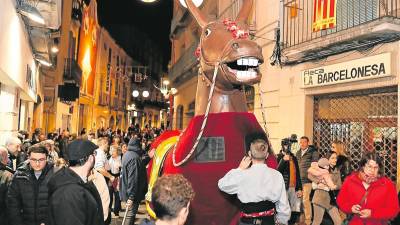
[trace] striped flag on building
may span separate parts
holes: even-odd
[[[336,25],[336,1],[338,0],[314,0],[314,11],[312,29],[313,27],[313,32],[317,32],[317,31],[335,27]]]

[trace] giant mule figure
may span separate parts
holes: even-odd
[[[232,21],[227,19],[222,22],[213,21],[209,22],[199,9],[195,6],[191,0],[185,0],[188,8],[202,30],[199,48],[197,52],[200,62],[196,99],[195,117],[191,120],[187,128],[180,134],[176,131],[164,133],[153,145],[156,150],[150,173],[149,191],[146,199],[150,214],[154,216],[150,206],[151,190],[156,178],[164,173],[180,173],[190,180],[196,193],[195,198],[191,205],[190,215],[187,224],[204,225],[222,225],[235,224],[237,220],[238,207],[233,197],[220,192],[217,185],[218,180],[229,170],[237,167],[246,152],[245,141],[246,135],[263,131],[253,114],[248,112],[245,95],[242,89],[244,85],[250,85],[260,82],[261,76],[258,66],[263,62],[262,49],[253,41],[249,40],[248,29],[246,22],[252,7],[253,0],[245,0],[236,20]]]

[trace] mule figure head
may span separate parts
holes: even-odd
[[[263,63],[262,49],[257,43],[249,39],[249,29],[246,22],[251,10],[253,0],[244,0],[243,5],[236,19],[232,20],[226,19],[222,22],[216,21],[207,21],[204,14],[193,4],[192,0],[185,0],[189,10],[201,28],[200,43],[196,53],[200,61],[200,76],[197,93],[196,102],[199,107],[196,106],[196,114],[202,114],[204,111],[204,99],[207,99],[208,93],[207,88],[201,88],[202,82],[206,82],[208,87],[212,81],[215,66],[218,65],[218,74],[216,80],[216,96],[222,92],[224,93],[225,103],[230,104],[226,99],[232,97],[232,94],[239,94],[234,90],[240,90],[243,85],[252,85],[261,81],[261,76],[259,65]],[[215,108],[216,104],[212,103],[211,112],[242,111],[247,111],[247,108],[230,107],[219,107]],[[213,99],[220,106],[224,102],[217,102],[222,98]],[[245,100],[241,98],[239,103],[246,105]]]

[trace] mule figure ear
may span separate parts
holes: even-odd
[[[201,28],[203,28],[208,24],[207,20],[205,16],[194,4],[192,0],[185,0],[185,2],[189,11],[195,19]]]
[[[236,19],[237,22],[243,21],[244,22],[249,16],[252,8],[253,2],[253,0],[243,0],[243,4],[241,9]]]

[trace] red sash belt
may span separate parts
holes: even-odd
[[[275,213],[275,209],[271,209],[271,210],[261,212],[257,212],[248,214],[243,212],[240,212],[240,217],[243,218],[255,218],[260,217],[273,216]]]

